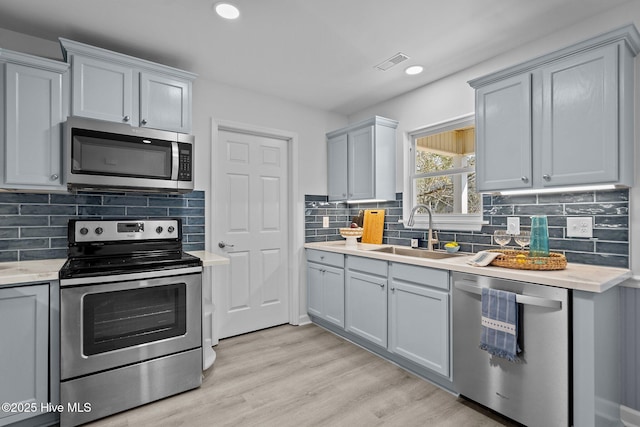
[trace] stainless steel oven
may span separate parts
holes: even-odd
[[[61,377],[61,400],[65,410],[61,412],[61,426],[77,425],[200,386],[202,361],[201,306],[201,279],[202,269],[200,260],[182,252],[179,219],[157,220],[71,221],[69,225],[69,259],[60,273]]]

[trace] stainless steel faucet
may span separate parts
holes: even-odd
[[[430,207],[424,204],[418,204],[412,208],[409,219],[408,218],[407,225],[409,227],[413,227],[415,222],[414,216],[416,211],[421,208],[423,208],[428,212],[429,220],[427,250],[432,251],[433,249],[433,244],[438,242],[437,237],[434,238],[432,229],[433,223],[433,215],[432,211]]]

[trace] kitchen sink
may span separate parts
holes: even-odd
[[[465,254],[442,252],[431,251],[424,249],[405,248],[401,247],[390,246],[371,250],[373,252],[377,252],[388,253],[396,255],[415,257],[421,258],[436,259],[442,259],[460,256]]]

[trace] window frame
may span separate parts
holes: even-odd
[[[428,214],[416,214],[414,218],[415,222],[413,227],[408,227],[407,223],[412,209],[416,203],[414,179],[428,175],[450,175],[458,173],[464,173],[469,168],[458,168],[436,173],[416,174],[415,142],[417,138],[470,126],[475,126],[475,114],[471,113],[459,117],[426,126],[406,133],[404,140],[404,169],[409,172],[404,174],[403,201],[403,224],[405,228],[428,229]],[[433,214],[433,229],[457,231],[478,231],[488,222],[483,220],[482,198],[481,201],[480,212],[473,214]]]

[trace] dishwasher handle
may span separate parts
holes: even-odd
[[[554,300],[533,296],[520,294],[516,294],[516,302],[521,304],[542,307],[556,309],[562,309],[562,301]],[[457,289],[474,294],[481,295],[482,291],[481,287],[476,286],[469,281],[456,281],[454,285]]]

